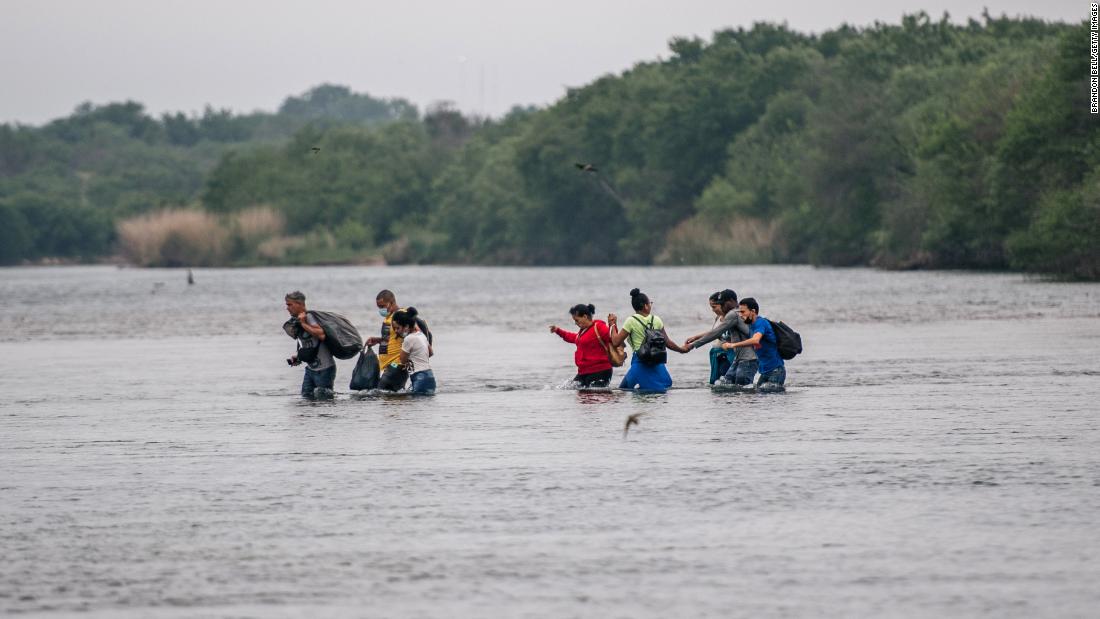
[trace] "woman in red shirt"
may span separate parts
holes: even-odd
[[[602,320],[593,320],[595,306],[579,304],[569,309],[574,322],[579,329],[576,333],[564,330],[556,326],[550,326],[550,330],[567,342],[576,344],[575,361],[579,373],[572,379],[581,388],[608,387],[613,371],[607,354],[605,345],[612,340],[608,325]]]

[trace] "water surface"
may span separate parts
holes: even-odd
[[[317,268],[196,271],[196,285],[187,287],[185,271],[71,267],[0,269],[0,610],[24,613],[113,617],[444,616],[1091,616],[1100,603],[1096,515],[1100,509],[1100,354],[1100,285],[1043,282],[1006,274],[906,273],[785,267],[549,269],[417,268]],[[672,356],[673,390],[664,395],[582,394],[559,388],[573,373],[571,347],[546,331],[547,324],[570,325],[566,308],[581,301],[625,316],[633,286],[644,289],[678,341],[709,327],[706,295],[727,285],[758,299],[766,316],[788,322],[803,334],[807,352],[789,364],[787,394],[715,394],[705,387],[706,352]],[[422,311],[436,333],[437,396],[354,399],[345,389],[353,361],[340,362],[335,401],[310,403],[296,398],[302,370],[285,366],[294,343],[281,332],[283,293],[301,288],[314,308],[345,312],[367,333],[378,329],[372,298],[383,287]],[[624,440],[624,419],[646,413]]]

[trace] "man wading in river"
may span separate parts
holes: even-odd
[[[745,323],[750,326],[752,335],[744,340],[722,344],[723,349],[730,350],[745,347],[753,347],[757,357],[760,376],[757,382],[757,388],[766,391],[783,391],[786,376],[785,365],[778,349],[778,340],[770,321],[759,315],[759,305],[753,297],[740,300],[739,311]]]
[[[381,374],[378,385],[379,389],[390,391],[400,391],[408,379],[408,372],[401,367],[400,359],[403,337],[392,328],[392,319],[394,314],[402,309],[397,303],[395,293],[385,288],[376,295],[376,304],[379,314],[383,319],[380,337],[370,337],[365,341],[366,346],[379,345],[378,357]],[[433,354],[431,347],[433,337],[426,323],[418,317],[415,320],[418,328],[426,337],[429,343],[429,355]]]
[[[297,338],[299,342],[299,349],[297,354],[287,360],[290,365],[306,364],[301,391],[302,397],[311,398],[331,394],[336,374],[336,365],[333,355],[324,342],[325,334],[323,329],[306,309],[306,297],[301,291],[294,291],[285,296],[286,307],[289,314],[296,319],[301,329]]]
[[[740,342],[752,336],[752,329],[741,316],[736,292],[731,289],[725,289],[719,293],[716,300],[720,305],[724,315],[723,321],[708,332],[688,339],[685,343],[685,348],[696,349],[717,338],[725,336],[725,342]],[[758,370],[758,361],[754,347],[736,347],[736,358],[725,374],[719,377],[716,384],[745,386],[751,384]]]

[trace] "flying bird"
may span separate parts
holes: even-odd
[[[320,153],[318,152],[322,149],[320,147],[316,147],[316,146],[311,148],[312,153],[315,154]]]
[[[593,164],[589,163],[578,163],[580,162],[574,164],[576,168],[577,168],[583,172],[597,172],[598,170]]]
[[[624,428],[623,438],[625,439],[630,429],[631,425],[638,426],[639,424],[639,419],[647,413],[641,412],[628,416],[625,423]]]

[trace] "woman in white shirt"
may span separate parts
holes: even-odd
[[[410,375],[410,385],[408,393],[429,395],[435,393],[436,383],[429,359],[431,353],[429,343],[426,336],[422,333],[417,325],[418,312],[413,306],[394,313],[392,321],[393,326],[403,339],[401,346],[400,361],[407,369]]]

